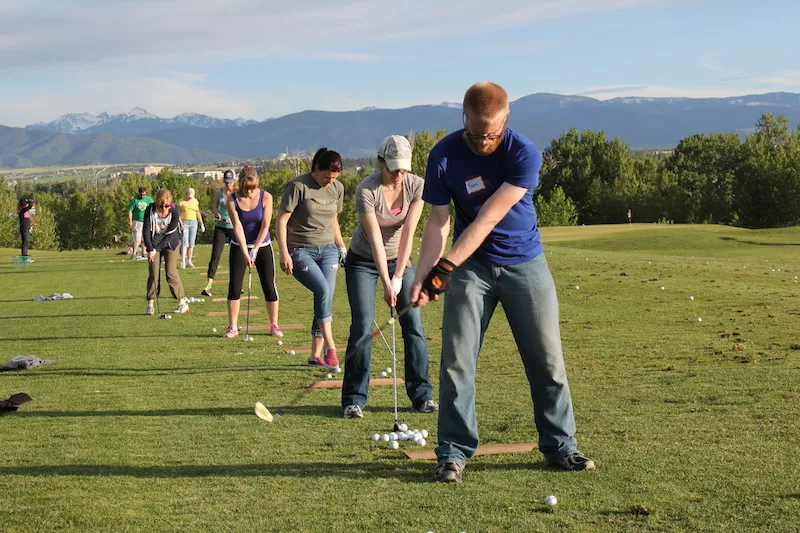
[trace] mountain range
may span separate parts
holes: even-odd
[[[463,125],[460,104],[445,102],[437,105],[422,105],[399,109],[382,109],[370,107],[355,111],[337,112],[309,110],[259,122],[245,119],[222,119],[188,112],[170,119],[159,118],[140,108],[118,115],[65,114],[52,122],[32,124],[24,128],[0,128],[0,166],[18,166],[62,164],[158,162],[178,164],[201,161],[210,162],[235,158],[253,158],[274,156],[286,152],[307,152],[316,147],[326,146],[348,156],[372,156],[383,137],[392,134],[444,129],[452,132]],[[654,98],[632,97],[601,101],[588,97],[538,93],[520,98],[511,103],[510,127],[530,138],[542,150],[566,129],[604,131],[608,137],[620,137],[634,149],[671,148],[686,136],[698,133],[749,133],[763,113],[783,114],[794,127],[800,122],[800,93],[773,93],[725,98]]]

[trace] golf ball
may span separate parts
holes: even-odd
[[[171,319],[171,315],[166,315],[167,320],[168,319]]]
[[[406,433],[399,433],[398,436],[398,440],[400,441],[404,441],[408,440],[408,435],[407,437]]]
[[[212,332],[215,333],[217,332],[217,329],[216,328],[212,328]]]
[[[331,379],[332,378],[332,374],[329,373],[325,375],[326,380],[327,379]]]
[[[665,287],[661,286],[660,289],[661,290],[665,290]]]
[[[392,369],[389,367],[388,366],[385,370],[385,371],[387,374],[391,374],[392,373]]]
[[[295,350],[290,350],[289,353],[291,355],[295,355]]]
[[[423,436],[421,437],[427,438],[429,434],[427,430],[424,429],[420,431],[420,434]]]
[[[408,430],[408,426],[404,423],[402,423],[399,425],[399,429],[404,432]]]
[[[690,301],[695,299],[694,298],[693,296],[689,296],[689,299]]]
[[[380,376],[383,377],[387,377],[388,374],[384,371],[381,371]]]
[[[385,434],[381,435],[381,440],[385,442],[389,442],[390,441],[390,437],[388,434]]]
[[[580,288],[579,287],[577,284],[575,287],[576,290]]]
[[[419,446],[424,446],[426,445],[426,441],[424,438],[420,438],[415,440],[415,444]]]
[[[380,435],[376,433],[371,436],[371,438],[373,441],[377,441],[380,440],[381,436]]]
[[[395,441],[398,440],[398,434],[394,432],[390,432],[389,435],[391,441]]]
[[[283,341],[282,340],[278,340],[277,343],[278,346],[282,346],[283,345]]]
[[[342,370],[338,365],[334,370],[336,373],[340,373]]]
[[[389,448],[394,450],[399,448],[399,443],[396,441],[391,441],[389,444]]]
[[[697,322],[702,322],[702,318],[701,317],[697,317]]]
[[[553,495],[548,495],[544,500],[544,504],[547,505],[556,505],[557,503],[557,498]]]

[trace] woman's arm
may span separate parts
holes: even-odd
[[[282,270],[288,274],[291,275],[293,271],[293,261],[289,252],[287,240],[287,225],[292,213],[280,207],[278,213],[276,220],[276,229],[279,248],[279,261]]]
[[[257,250],[265,240],[268,232],[272,216],[272,195],[268,192],[265,191],[262,204],[263,208],[263,212],[260,229],[255,242],[254,249]]]
[[[413,246],[414,237],[423,208],[424,204],[423,200],[417,200],[410,205],[404,223],[398,249],[397,263],[394,275],[395,278],[402,279],[404,271],[408,263]]]

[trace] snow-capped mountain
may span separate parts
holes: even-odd
[[[195,128],[234,128],[257,123],[257,121],[242,118],[232,119],[222,119],[196,113],[184,113],[171,118],[161,118],[140,107],[136,107],[128,112],[112,115],[104,112],[97,115],[93,115],[89,113],[74,113],[66,114],[48,123],[40,122],[26,126],[26,129],[39,130],[62,133],[94,133],[107,132],[130,135],[138,135],[170,129],[190,127]]]

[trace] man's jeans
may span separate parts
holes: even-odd
[[[291,248],[289,251],[293,261],[293,274],[296,279],[313,293],[314,299],[314,315],[311,326],[311,334],[316,337],[322,337],[322,332],[319,324],[332,321],[332,300],[334,293],[337,273],[339,265],[338,247],[334,244],[330,244],[325,246],[313,247]]]
[[[371,339],[364,340],[356,350],[355,345],[374,330],[376,291],[379,275],[375,262],[351,252],[346,256],[345,269],[348,296],[351,312],[351,323],[344,368],[344,379],[342,393],[342,406],[357,405],[363,408],[367,402],[372,343]],[[402,332],[404,348],[404,371],[406,392],[414,408],[418,409],[428,400],[432,399],[432,386],[429,380],[429,357],[425,332],[423,327],[419,308],[412,308],[408,313],[398,319]],[[397,297],[397,309],[403,309],[410,302],[410,290],[414,277],[414,267],[410,266],[404,270],[402,288]],[[388,263],[389,276],[394,276],[396,261],[391,259]],[[382,303],[380,311],[388,316],[389,308]],[[388,328],[383,332],[390,343],[391,334]],[[379,322],[386,321],[382,317]]]
[[[548,460],[576,451],[575,428],[571,399],[562,352],[556,289],[544,253],[533,259],[513,266],[496,266],[483,259],[472,257],[454,272],[451,289],[446,293],[443,312],[441,374],[437,456],[440,462],[457,462],[463,467],[465,458],[473,457],[479,444],[475,406],[475,375],[478,355],[485,333],[498,301],[503,306],[524,365],[534,405],[534,417],[539,436],[539,448]],[[492,347],[485,356],[492,356]]]

